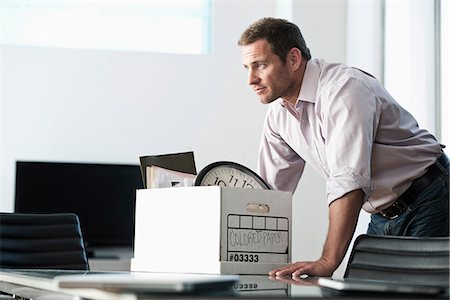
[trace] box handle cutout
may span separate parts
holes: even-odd
[[[265,213],[265,214],[269,213],[270,209],[268,205],[264,204],[249,203],[248,205],[247,203],[247,210],[248,212],[257,213]]]

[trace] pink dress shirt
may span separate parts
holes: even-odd
[[[413,116],[398,104],[376,79],[357,69],[341,64],[331,64],[322,60],[312,59],[307,64],[299,96],[295,106],[279,98],[269,105],[263,130],[258,161],[258,172],[273,189],[295,192],[306,162],[326,179],[326,195],[329,204],[349,192],[361,188],[365,194],[364,211],[375,213],[387,207],[410,186],[411,182],[425,173],[427,167],[433,164],[442,152],[441,146],[432,134],[419,127]]]

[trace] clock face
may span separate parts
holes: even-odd
[[[262,189],[270,189],[263,179],[249,168],[233,162],[222,161],[210,164],[200,171],[195,181],[195,186],[212,186],[235,187],[245,188]]]

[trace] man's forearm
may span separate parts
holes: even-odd
[[[342,261],[345,255],[354,233],[359,215],[363,202],[363,194],[362,190],[355,190],[332,202],[329,207],[329,223],[328,232],[321,259],[332,268],[336,269]]]
[[[276,269],[269,272],[269,275],[276,276],[284,276],[290,274],[295,278],[304,274],[312,276],[331,276],[341,262],[345,254],[353,235],[357,222],[363,199],[363,193],[360,189],[347,193],[347,194],[331,203],[329,209],[329,225],[328,232],[322,256],[317,261],[299,261]]]

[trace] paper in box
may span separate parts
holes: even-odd
[[[131,262],[131,271],[169,272],[227,274],[267,274],[270,270],[285,265],[291,261],[291,226],[292,194],[288,192],[213,186],[197,186],[195,187],[185,187],[137,190],[136,202],[134,257]]]

